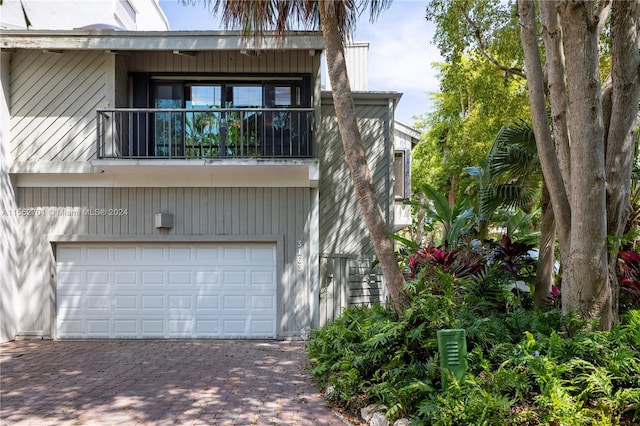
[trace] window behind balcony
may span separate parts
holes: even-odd
[[[239,76],[222,79],[215,77],[132,75],[132,103],[134,107],[158,109],[149,113],[149,117],[138,125],[138,133],[147,135],[145,143],[137,143],[132,155],[142,156],[188,158],[309,156],[310,152],[310,130],[311,116],[309,112],[294,111],[290,109],[310,108],[311,102],[309,76],[248,78]]]

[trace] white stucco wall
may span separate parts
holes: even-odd
[[[151,31],[155,30],[164,31],[170,28],[167,20],[156,0],[22,0],[22,4],[31,24],[31,29],[42,30],[48,29],[70,30],[90,26],[100,25],[120,28],[128,30]],[[0,28],[15,29],[22,29],[26,27],[20,0],[4,0],[0,10]]]
[[[17,229],[16,206],[14,188],[9,177],[10,160],[9,151],[9,90],[10,54],[0,52],[0,81],[1,85],[0,96],[0,343],[13,339],[17,330],[20,307],[18,303],[13,303],[18,293],[18,284],[16,276],[17,249]]]

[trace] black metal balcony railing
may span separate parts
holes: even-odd
[[[208,109],[172,109],[118,108],[97,110],[97,129],[98,137],[97,158],[102,159],[202,159],[225,158],[303,158],[311,156],[312,129],[314,110],[310,108],[292,108],[280,109],[272,108],[250,109],[230,108]]]

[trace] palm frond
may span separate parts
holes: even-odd
[[[494,211],[499,207],[515,208],[520,209],[525,212],[530,212],[536,199],[538,198],[540,190],[538,186],[522,184],[520,183],[496,184],[494,183],[484,188],[480,195],[483,214],[487,215]]]
[[[222,25],[228,29],[241,30],[244,35],[260,38],[271,32],[279,36],[285,36],[287,32],[299,29],[319,30],[319,23],[317,5],[318,1],[304,0],[187,0],[190,4],[203,2],[209,6],[209,10],[215,15],[220,16]]]
[[[355,29],[358,18],[364,13],[368,12],[370,20],[374,21],[380,13],[390,6],[393,0],[243,0],[183,0],[183,2],[192,4],[200,2],[204,2],[215,15],[220,15],[224,28],[241,30],[245,36],[262,37],[270,32],[283,37],[289,32],[295,30],[320,30],[319,8],[323,7],[329,13],[335,16],[343,39],[349,38]]]
[[[513,176],[522,176],[539,171],[539,163],[533,130],[529,124],[522,121],[514,125],[502,127],[494,141],[487,157],[487,167],[489,175],[493,177],[502,174],[509,174]]]

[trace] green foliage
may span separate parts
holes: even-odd
[[[625,310],[630,307],[640,305],[640,254],[632,250],[618,251],[617,267],[616,271],[618,280],[620,287],[620,309]]]
[[[475,207],[475,226],[481,241],[487,234],[491,219],[483,191],[492,191],[504,201],[507,195],[514,205],[530,207],[536,195],[532,187],[515,186],[503,181],[501,186],[478,187],[477,177],[468,173],[470,167],[484,168],[483,161],[496,135],[504,124],[530,119],[526,81],[521,76],[524,67],[515,2],[499,2],[484,0],[429,0],[425,17],[436,25],[435,42],[446,62],[434,64],[439,71],[440,91],[433,96],[433,111],[423,116],[414,125],[421,130],[421,140],[412,153],[412,187],[418,189],[428,183],[454,205],[459,197],[470,195],[469,205]],[[496,221],[507,220],[506,215]]]
[[[355,411],[365,405],[376,402],[385,403],[390,418],[410,417],[415,425],[630,425],[640,423],[640,309],[630,310],[610,332],[596,332],[584,321],[556,310],[543,311],[524,308],[505,287],[505,276],[498,266],[485,268],[478,278],[456,278],[433,265],[421,269],[416,278],[408,281],[407,288],[414,302],[399,319],[393,310],[378,306],[350,308],[332,324],[316,331],[307,349],[313,374],[333,402]],[[447,328],[464,328],[467,333],[469,371],[464,381],[458,382],[451,376],[449,388],[442,391],[436,332]]]
[[[505,79],[505,74],[486,61],[478,57],[466,57],[455,65],[439,64],[440,93],[433,96],[434,110],[420,119],[414,126],[422,130],[421,140],[412,153],[412,187],[419,188],[426,183],[434,187],[440,192],[457,196],[464,192],[470,181],[464,168],[477,165],[478,160],[485,157],[494,138],[504,123],[519,119],[528,119],[528,111],[525,80],[510,77]]]
[[[436,31],[434,42],[445,59],[444,63],[435,64],[439,70],[440,92],[434,96],[434,110],[415,125],[424,128],[422,140],[414,151],[414,172],[412,176],[414,188],[428,183],[444,193],[457,194],[466,190],[466,179],[464,167],[477,166],[477,159],[484,157],[494,137],[504,123],[528,117],[527,93],[525,80],[505,70],[523,69],[522,50],[520,46],[519,27],[515,10],[511,4],[502,2],[467,0],[431,0],[427,7],[427,20],[435,23]],[[500,63],[505,69],[499,69],[493,61]],[[478,36],[482,41],[483,50],[479,47]]]
[[[470,204],[468,197],[461,197],[457,199],[453,208],[449,206],[448,200],[432,186],[428,184],[424,184],[420,189],[428,199],[426,203],[422,203],[408,200],[407,204],[426,210],[426,220],[427,220],[439,227],[439,233],[442,237],[437,243],[437,245],[443,245],[449,248],[458,246],[469,234],[474,224],[474,215],[473,208]]]
[[[515,124],[502,127],[496,136],[487,155],[487,163],[486,167],[488,184],[481,190],[480,197],[485,214],[491,214],[500,206],[505,206],[530,212],[533,204],[538,201],[542,177],[533,130],[529,124],[523,121],[519,121]]]

